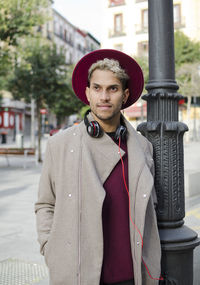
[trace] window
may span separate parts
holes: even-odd
[[[57,22],[54,20],[53,24],[54,34],[57,34]]]
[[[60,37],[63,38],[63,28],[60,24]]]
[[[91,51],[95,50],[94,45],[95,44],[91,43],[90,48]]]
[[[174,23],[175,27],[176,25],[180,25],[181,23],[181,8],[180,4],[176,4],[175,6],[174,4]]]
[[[64,39],[66,42],[67,38],[67,31],[68,30],[64,29]]]
[[[115,34],[119,34],[123,32],[123,15],[121,14],[118,14],[114,15],[114,32]]]
[[[148,41],[141,41],[143,42],[139,42],[138,45],[138,56],[144,56],[148,55]]]
[[[148,27],[148,9],[145,9],[141,11],[142,13],[141,17],[142,15],[142,29],[147,29]]]
[[[69,63],[72,64],[73,60],[73,55],[71,51],[69,54]]]
[[[125,0],[109,0],[109,7],[111,7],[120,5],[124,5],[125,4]]]

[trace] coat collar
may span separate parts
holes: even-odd
[[[86,128],[83,122],[80,125],[84,142],[89,149],[92,154],[91,156],[92,158],[92,162],[95,166],[102,184],[103,185],[115,166],[119,161],[120,160],[119,149],[118,145],[105,133],[100,137],[98,138],[94,138],[89,135],[86,130]],[[121,149],[120,148],[121,156],[122,156],[126,153]]]
[[[86,144],[88,145],[92,153],[93,160],[95,164],[97,170],[102,183],[103,185],[106,180],[115,166],[120,160],[119,147],[108,135],[104,133],[100,138],[93,138],[87,133],[85,125],[83,121],[80,125],[81,131]],[[133,189],[137,182],[138,175],[145,161],[144,152],[141,147],[137,137],[139,135],[127,120],[124,117],[124,121],[128,131],[128,137],[127,141],[129,162],[129,187]],[[89,121],[93,120],[91,113],[87,116]],[[121,156],[122,156],[126,153],[120,148]]]

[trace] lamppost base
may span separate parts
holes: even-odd
[[[174,229],[167,228],[163,229],[159,229],[160,239],[161,239],[162,257],[162,276],[164,277],[164,281],[161,281],[160,284],[165,285],[193,285],[193,252],[194,248],[200,244],[200,240],[197,235],[197,233],[186,226],[182,226]]]

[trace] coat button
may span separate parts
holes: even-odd
[[[141,242],[137,241],[137,245],[140,245],[140,243]]]
[[[74,136],[76,136],[76,133],[73,133]]]
[[[72,194],[70,193],[69,192],[68,197],[72,197]]]
[[[148,196],[145,194],[143,194],[143,198],[146,198]]]
[[[72,149],[69,151],[72,153],[75,151]]]

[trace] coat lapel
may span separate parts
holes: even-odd
[[[119,151],[119,147],[113,141],[109,136],[104,133],[102,137],[98,138],[94,138],[87,134],[87,132],[84,124],[82,121],[81,125],[82,133],[86,143],[90,149],[93,158],[95,163],[95,165],[102,183],[103,185],[106,180],[117,163],[119,162],[120,158]],[[128,132],[128,138],[127,142],[128,150],[128,156],[133,159],[129,159],[129,185],[130,189],[136,189],[137,181],[139,176],[138,175],[145,162],[145,158],[143,149],[141,147],[137,137],[138,134],[136,132],[127,120],[124,119]],[[89,121],[93,120],[91,113],[88,116]],[[126,153],[121,149],[120,150],[122,156]]]
[[[102,185],[103,185],[115,166],[119,161],[120,159],[119,148],[117,144],[106,134],[104,133],[102,137],[98,138],[94,138],[87,134],[86,129],[85,131],[85,126],[83,125],[84,129],[83,130],[83,136],[85,143],[88,147],[90,150],[92,159],[100,180],[101,180]],[[121,156],[122,156],[126,153],[121,149],[120,148]]]

